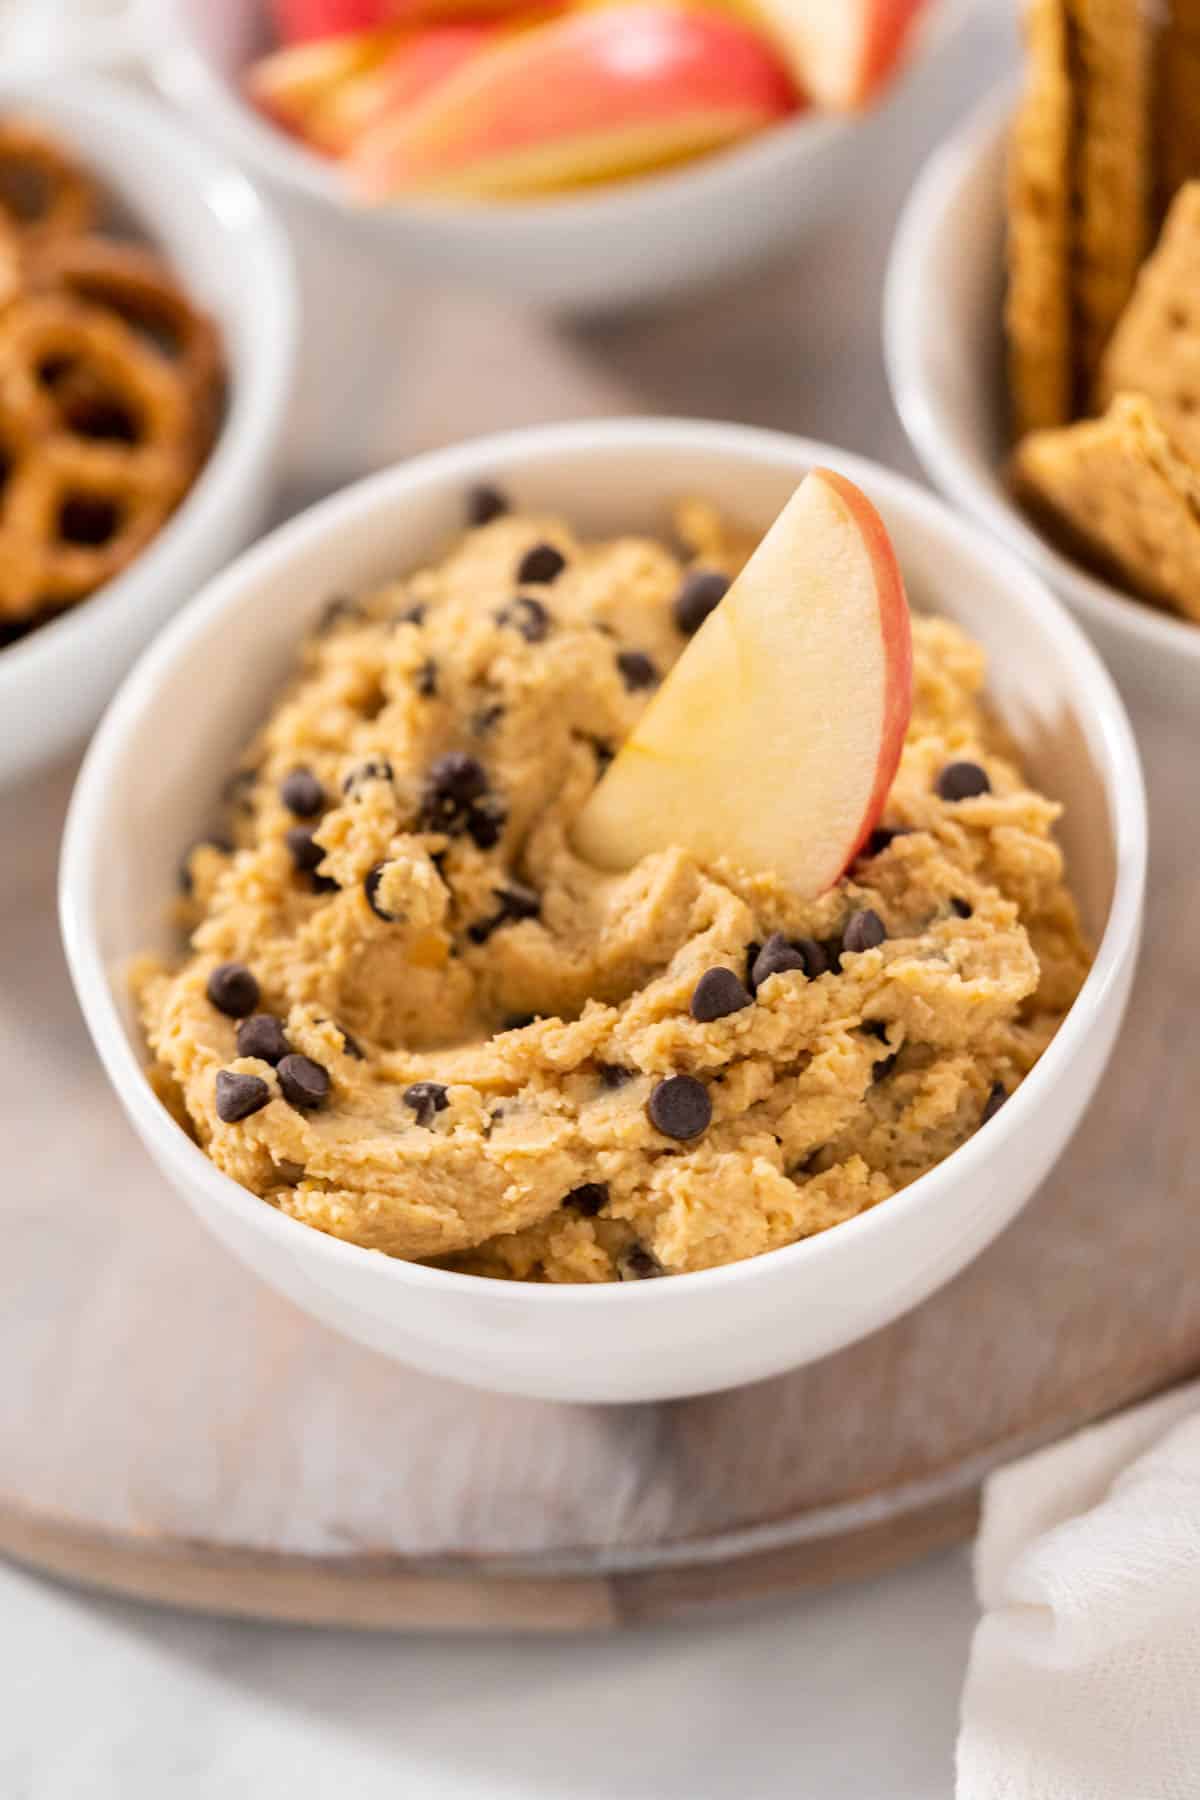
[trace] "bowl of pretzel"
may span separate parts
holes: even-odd
[[[252,186],[223,156],[195,143],[151,101],[95,77],[28,78],[0,77],[0,784],[67,751],[88,732],[126,667],[166,618],[259,528],[270,502],[291,387],[297,321],[294,282],[287,242]]]

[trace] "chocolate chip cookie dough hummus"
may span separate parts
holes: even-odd
[[[985,1125],[1037,1060],[1079,989],[1088,961],[1052,831],[1058,806],[1029,787],[982,704],[983,654],[949,622],[915,619],[913,713],[882,819],[843,880],[806,900],[772,874],[667,846],[620,873],[602,873],[572,849],[572,826],[597,781],[751,549],[704,503],[683,506],[676,525],[685,554],[644,537],[582,543],[559,518],[516,516],[489,490],[472,495],[472,526],[441,562],[367,595],[336,599],[302,651],[299,671],[231,776],[226,840],[197,845],[184,868],[188,952],[175,967],[146,962],[136,978],[158,1091],[220,1169],[294,1219],[371,1249],[485,1275],[557,1281],[632,1279],[709,1268],[793,1242],[885,1201]],[[746,807],[771,807],[751,764],[743,770]]]

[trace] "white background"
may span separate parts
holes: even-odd
[[[72,1591],[0,1563],[0,1800],[197,1800],[214,1796],[413,1796],[431,1800],[748,1800],[948,1800],[959,1693],[974,1616],[967,1552],[959,1551],[873,1584],[787,1604],[748,1619],[597,1640],[512,1641],[338,1634],[182,1617]],[[579,396],[598,410],[688,411],[789,426],[911,469],[912,461],[887,401],[878,346],[879,294],[888,239],[908,181],[933,144],[1012,59],[1001,7],[982,12],[940,64],[910,88],[903,108],[874,127],[879,151],[852,215],[738,290],[681,305],[671,318],[551,329],[472,300],[396,303],[396,332],[355,422],[365,464],[446,434],[438,403],[439,351],[451,355],[476,316],[512,355],[493,364],[472,425],[479,429],[576,411]],[[341,472],[316,444],[296,444],[295,492],[310,491]],[[314,336],[307,358],[333,360],[337,350]],[[54,16],[70,0],[41,0]],[[746,391],[772,396],[747,408]],[[524,378],[536,360],[543,381]]]

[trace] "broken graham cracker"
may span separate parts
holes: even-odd
[[[1008,160],[1007,233],[1008,283],[1005,315],[1013,432],[1018,437],[1029,431],[1065,424],[1073,415],[1070,278],[1072,222],[1072,173],[1073,104],[1066,0],[1026,0],[1023,12],[1026,64],[1025,85],[1011,135]]]
[[[1031,434],[1018,446],[1012,463],[1016,494],[1049,532],[1075,554],[1139,595],[1200,623],[1200,472],[1172,446],[1151,402],[1139,394],[1118,394],[1104,418]]]
[[[1168,210],[1180,185],[1200,175],[1200,0],[1167,0],[1165,22],[1158,38],[1155,63],[1155,153],[1159,217]]]
[[[1104,407],[1120,392],[1137,392],[1151,400],[1164,427],[1176,444],[1200,466],[1200,180],[1186,183],[1176,195],[1156,250],[1146,263],[1102,360],[1096,391],[1098,405]]]
[[[1105,346],[1132,292],[1148,241],[1151,176],[1149,98],[1151,28],[1142,0],[1067,0],[1070,63],[1075,96],[1073,253],[1071,287],[1074,317],[1077,411],[1088,412],[1097,371]]]

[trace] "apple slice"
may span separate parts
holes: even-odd
[[[832,110],[855,110],[868,104],[899,69],[914,24],[927,0],[743,0],[739,10],[758,23],[780,49],[796,81],[818,106]]]
[[[573,12],[508,37],[483,51],[410,110],[391,114],[356,144],[346,164],[352,189],[362,200],[379,201],[416,191],[473,197],[519,197],[610,179],[716,149],[793,111],[799,102],[785,69],[760,34],[732,17],[705,8],[645,1]]]
[[[346,34],[370,30],[387,22],[391,9],[388,0],[271,0],[270,10],[280,42],[285,47]]]
[[[725,856],[749,871],[774,870],[803,897],[815,896],[833,884],[850,864],[880,816],[898,765],[912,704],[912,637],[903,581],[886,529],[874,507],[852,483],[827,469],[816,469],[800,485],[737,580],[688,645],[580,814],[573,838],[580,855],[605,869],[627,869],[648,853],[681,844],[705,864]]]
[[[304,43],[273,52],[252,64],[246,75],[246,91],[253,102],[275,122],[300,135],[310,137],[313,123],[348,84],[354,83],[378,66],[397,45],[399,34],[393,29],[355,32]]]

